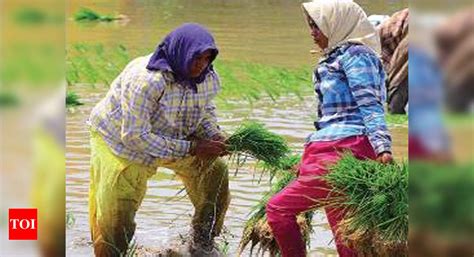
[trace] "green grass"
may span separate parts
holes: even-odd
[[[82,7],[79,11],[74,14],[74,20],[79,22],[90,21],[110,22],[119,19],[119,18],[114,16],[108,15],[102,15],[88,8],[87,8]]]

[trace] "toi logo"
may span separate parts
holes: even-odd
[[[37,240],[37,209],[30,208],[28,209],[9,209],[9,240]]]

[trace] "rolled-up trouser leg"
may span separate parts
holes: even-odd
[[[137,211],[145,195],[147,182],[148,178],[153,175],[156,169],[151,167],[131,162],[116,156],[110,151],[102,140],[92,136],[91,143],[91,179],[89,195],[89,208],[91,235],[94,247],[94,252],[96,256],[119,256],[127,251],[129,243],[134,235],[136,225],[134,220],[136,211]]]
[[[200,167],[196,165],[192,165],[187,169],[195,169],[191,172],[177,171],[177,173],[182,179],[189,197],[195,208],[195,212],[192,220],[193,236],[193,241],[202,247],[207,248],[212,248],[214,237],[219,235],[223,227],[224,219],[230,200],[228,177],[228,170],[226,165],[222,160],[218,159],[206,167]]]

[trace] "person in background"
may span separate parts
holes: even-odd
[[[269,200],[266,209],[268,221],[283,257],[306,257],[306,247],[296,221],[296,216],[313,208],[317,199],[326,199],[331,189],[320,177],[328,173],[327,165],[333,164],[339,160],[343,151],[350,150],[358,159],[373,159],[385,163],[392,162],[391,139],[384,117],[385,89],[385,74],[379,55],[381,50],[379,38],[374,26],[369,22],[365,13],[360,6],[349,0],[316,0],[302,5],[314,43],[322,49],[324,54],[314,71],[313,81],[318,103],[317,113],[319,118],[315,123],[316,131],[309,135],[299,167],[298,178]],[[338,225],[344,216],[344,210],[335,208],[326,208],[326,214],[335,239],[338,254],[342,257],[357,256],[356,252],[344,245],[337,233]]]
[[[408,101],[408,39],[409,17],[409,9],[407,8],[393,14],[389,19],[388,19],[383,22],[377,28],[380,37],[382,50],[382,62],[387,75],[387,96],[388,112],[395,114],[405,114],[406,112]]]
[[[444,82],[446,95],[446,105],[450,111],[462,113],[474,112],[474,26],[474,6],[455,13],[444,21],[435,32],[435,39],[439,62],[445,75]]]
[[[174,170],[183,183],[190,199],[195,208],[192,224],[190,251],[192,256],[217,256],[213,239],[220,233],[230,198],[228,184],[228,171],[226,165],[218,157],[226,154],[225,137],[217,125],[216,110],[213,100],[221,87],[219,78],[212,65],[218,53],[213,37],[207,29],[198,24],[188,23],[177,28],[166,36],[152,55],[140,57],[130,62],[112,84],[107,94],[93,109],[88,122],[91,130],[91,158],[89,204],[90,226],[95,256],[124,256],[136,229],[135,216],[146,193],[147,180],[156,173],[157,167],[165,167]]]

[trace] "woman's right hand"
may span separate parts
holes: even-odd
[[[379,154],[376,160],[381,163],[385,164],[389,164],[394,162],[392,155],[390,152],[384,152],[380,154]]]
[[[195,156],[200,159],[207,160],[207,159],[216,158],[228,154],[226,145],[222,142],[218,141],[203,139],[199,139],[195,141],[194,140],[193,145],[190,154]]]

